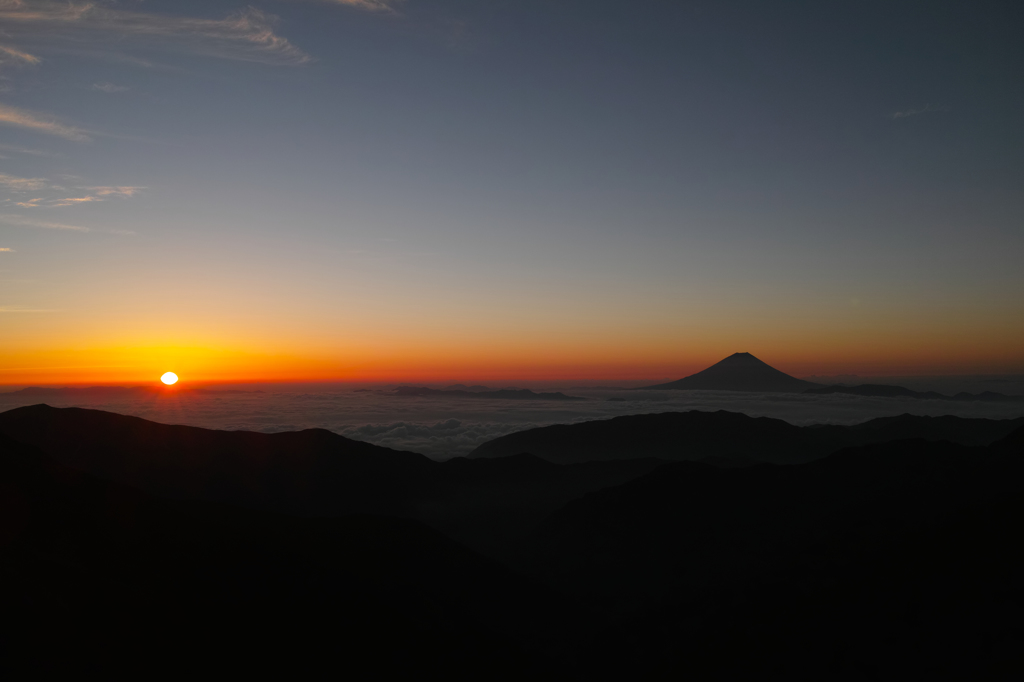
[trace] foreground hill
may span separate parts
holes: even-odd
[[[988,445],[1024,425],[1024,419],[997,420],[905,415],[876,419],[854,426],[820,426],[798,427],[778,419],[750,417],[739,413],[690,411],[683,413],[666,413],[626,416],[567,425],[540,427],[506,435],[480,445],[470,454],[470,458],[499,458],[518,453],[530,453],[549,461],[560,463],[626,459],[632,457],[691,461],[711,458],[722,463],[767,462],[786,464],[812,460],[846,447],[904,439],[946,440],[965,445]]]
[[[763,392],[801,392],[819,385],[786,374],[766,364],[749,353],[735,353],[705,370],[679,380],[645,388],[656,390],[701,390]]]
[[[1018,614],[1024,603],[1019,577],[1024,570],[1024,550],[1017,540],[1024,531],[1024,428],[988,448],[970,448],[942,442],[902,441],[851,449],[809,464],[725,469],[689,462],[673,463],[623,485],[588,495],[552,515],[537,534],[534,562],[549,584],[598,608],[623,613],[579,655],[592,678],[695,679],[1017,679],[1024,670]]]
[[[849,427],[799,427],[724,413],[643,416],[690,421],[684,436],[706,421],[703,439],[729,438],[744,467],[643,459],[558,465],[531,455],[436,462],[315,431],[267,435],[172,427],[96,411],[35,406],[0,414],[0,665],[16,673],[178,675],[195,671],[309,677],[315,671],[359,678],[370,664],[378,677],[443,676],[455,679],[894,679],[1018,679],[1024,668],[1020,657],[1024,518],[1024,427],[1004,422],[897,417]],[[786,466],[754,462],[768,439],[830,438],[832,432],[887,439]],[[931,439],[950,433],[989,444],[890,439],[925,431]],[[504,561],[504,567],[452,541],[464,538]],[[387,502],[388,517],[343,511]],[[12,440],[14,432],[43,446]]]
[[[0,543],[5,559],[0,569],[0,641],[5,649],[0,669],[14,676],[69,673],[89,669],[148,677],[192,673],[198,668],[223,674],[346,675],[370,668],[384,674],[412,675],[426,668],[467,679],[484,670],[513,679],[546,659],[540,649],[559,632],[544,623],[572,625],[572,613],[556,595],[414,522],[373,516],[306,519],[210,503],[167,500],[59,465],[37,450],[0,435]],[[553,616],[537,623],[542,612]]]
[[[301,516],[337,516],[356,513],[395,516],[418,520],[489,555],[506,557],[547,514],[587,492],[619,484],[652,470],[662,462],[655,460],[592,463],[571,467],[555,466],[532,456],[470,461],[463,459],[439,463],[415,453],[398,451],[352,440],[322,429],[272,434],[220,431],[184,426],[173,426],[97,410],[36,405],[0,413],[0,433],[37,448],[63,465],[168,498],[233,504]]]

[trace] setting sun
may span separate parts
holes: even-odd
[[[161,380],[164,384],[168,385],[172,385],[178,382],[178,377],[175,373],[171,372],[167,372],[161,376]]]

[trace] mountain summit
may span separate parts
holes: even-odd
[[[676,381],[644,388],[663,390],[718,390],[760,392],[801,392],[807,389],[818,387],[818,384],[798,379],[773,368],[749,353],[735,353],[705,370]]]

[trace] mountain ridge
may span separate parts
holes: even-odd
[[[672,382],[644,387],[643,390],[712,390],[754,392],[800,392],[820,385],[795,378],[772,367],[749,353],[736,353],[697,373]]]
[[[1024,396],[1009,395],[990,391],[974,394],[966,392],[960,392],[951,396],[932,391],[921,392],[895,385],[877,384],[863,384],[855,386],[836,385],[808,388],[802,393],[814,395],[845,394],[866,397],[880,397],[909,398],[929,400],[939,400],[963,402],[1024,402]]]
[[[498,458],[525,452],[559,463],[625,459],[631,457],[654,457],[670,461],[725,460],[733,459],[789,464],[817,459],[843,448],[903,439],[947,440],[967,446],[988,445],[1024,424],[1024,417],[1008,420],[971,419],[951,416],[931,417],[907,414],[878,418],[850,426],[830,425],[796,426],[782,420],[723,411],[711,412],[692,410],[688,412],[668,412],[626,416],[533,428],[505,435],[482,444],[469,454],[469,458]]]

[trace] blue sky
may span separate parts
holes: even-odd
[[[663,376],[745,349],[802,373],[1018,370],[1024,367],[1024,168],[1024,41],[1018,40],[1024,12],[1012,3],[494,1],[174,1],[65,2],[0,0],[0,250],[0,346],[9,380],[64,366],[100,368],[115,349],[171,347],[244,352],[256,365],[302,367],[303,376],[394,375],[422,368],[455,377],[496,374]]]

